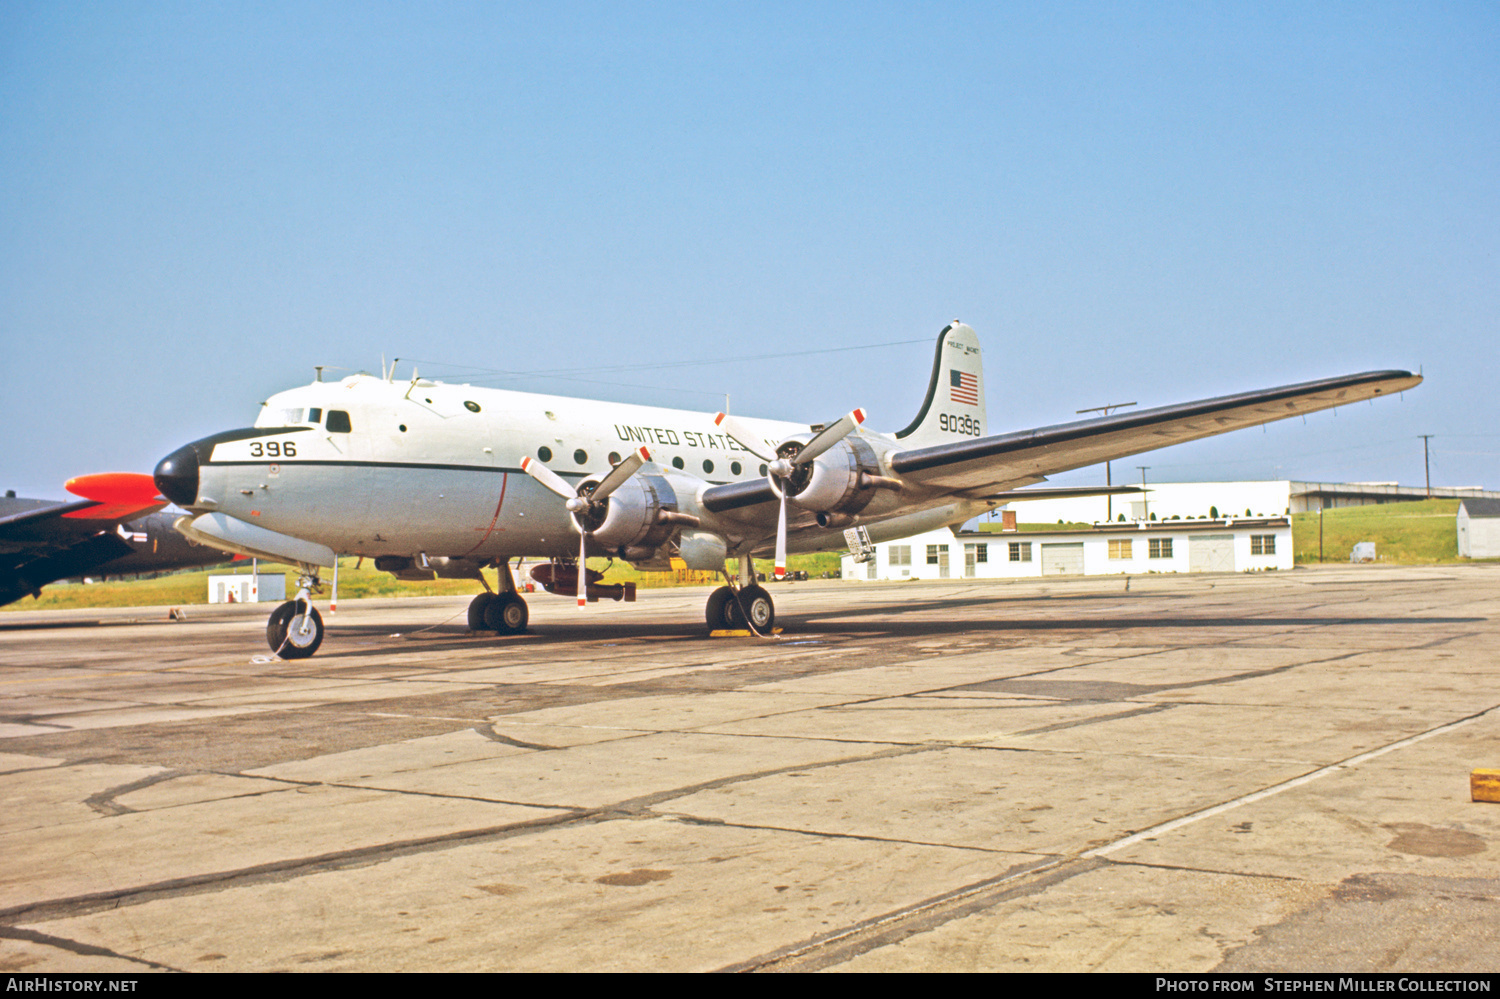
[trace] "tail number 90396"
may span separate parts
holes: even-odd
[[[972,416],[962,416],[944,413],[940,414],[939,423],[941,429],[960,434],[971,436],[981,436],[979,422]]]
[[[295,442],[291,441],[280,442],[274,441],[254,441],[249,444],[251,457],[296,457]]]

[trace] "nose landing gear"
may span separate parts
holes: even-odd
[[[316,574],[305,574],[299,577],[297,596],[278,607],[269,618],[267,626],[267,642],[275,654],[286,660],[309,658],[318,650],[324,635],[324,626],[320,614],[312,604],[311,595],[322,587]]]

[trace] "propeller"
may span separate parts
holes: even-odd
[[[575,488],[560,476],[530,456],[522,458],[521,469],[563,500],[580,535],[580,547],[577,576],[577,598],[580,609],[587,605],[587,584],[586,550],[589,535],[602,525],[608,512],[608,497],[629,479],[643,464],[651,459],[649,451],[643,445],[628,455],[596,484],[586,479]]]
[[[781,499],[777,527],[774,575],[779,581],[786,573],[787,495],[795,495],[807,482],[796,483],[793,478],[800,467],[808,464],[833,447],[864,422],[866,415],[862,409],[856,409],[818,432],[809,442],[786,441],[779,445],[774,455],[764,453],[751,430],[742,422],[724,413],[717,413],[714,423],[748,451],[767,462],[767,477],[772,490]]]

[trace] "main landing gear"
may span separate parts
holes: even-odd
[[[727,585],[712,591],[706,606],[706,620],[710,630],[748,630],[767,636],[772,632],[775,616],[774,604],[770,595],[764,588],[754,583],[753,563],[747,555],[740,558],[739,586]]]
[[[486,582],[486,592],[476,595],[468,609],[468,625],[471,631],[493,631],[499,634],[517,634],[525,631],[529,620],[528,606],[518,593],[508,562],[503,560],[499,565],[499,582],[501,589],[499,593],[489,592]]]
[[[324,636],[324,626],[320,614],[312,604],[311,597],[320,587],[320,581],[315,574],[305,574],[299,577],[299,589],[295,598],[279,606],[270,616],[267,626],[267,642],[275,654],[286,660],[310,658],[318,649]]]

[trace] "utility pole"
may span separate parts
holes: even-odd
[[[1431,498],[1430,472],[1429,455],[1429,446],[1428,442],[1433,435],[1429,434],[1419,435],[1424,442],[1424,475],[1426,483],[1426,498]]]
[[[1106,416],[1116,409],[1137,405],[1136,401],[1118,404],[1113,404],[1074,411],[1078,415],[1095,412],[1101,412]],[[1107,522],[1113,522],[1112,503],[1112,494],[1106,494],[1107,502]],[[1112,486],[1111,463],[1106,460],[1106,487]]]
[[[1136,466],[1141,472],[1141,483],[1143,491],[1143,521],[1149,520],[1149,501],[1148,497],[1149,493],[1145,490],[1146,482],[1146,471],[1152,466]]]

